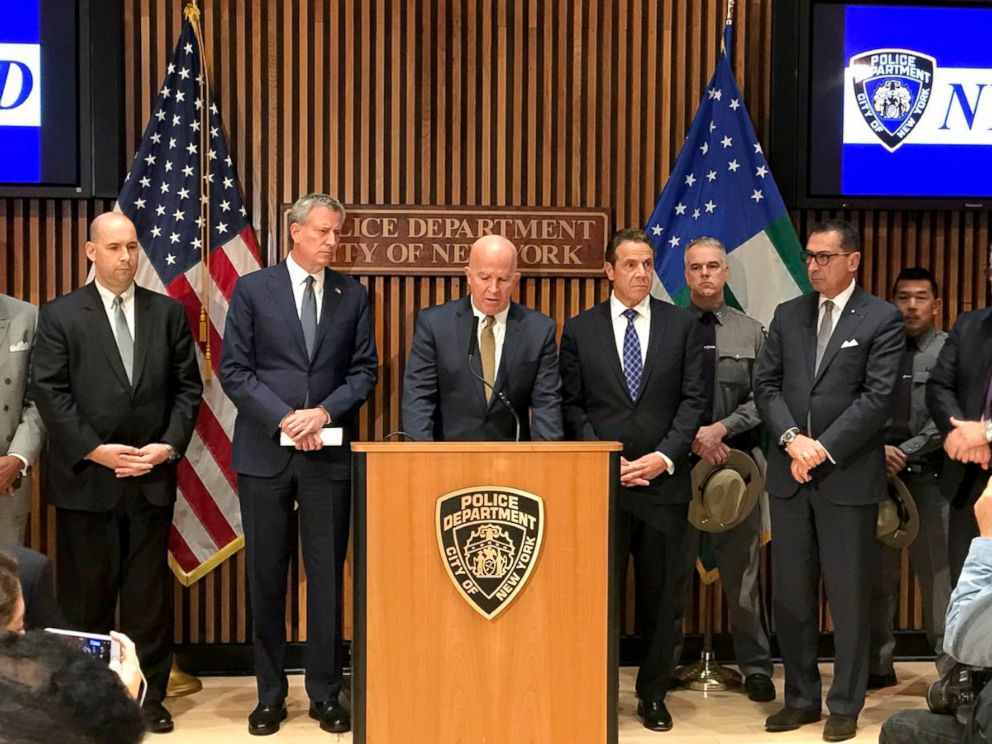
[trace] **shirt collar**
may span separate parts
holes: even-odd
[[[101,298],[106,306],[110,307],[117,295],[103,285],[94,277],[94,283]],[[135,289],[135,285],[133,281],[126,290],[120,294],[123,303],[128,303],[134,295]]]
[[[821,294],[818,300],[818,311],[826,301],[829,299],[833,302],[835,308],[838,312],[838,318],[853,294],[856,284],[853,278],[849,286],[833,298],[827,298]]]
[[[493,316],[497,324],[505,324],[507,319],[510,306],[509,302],[507,307]],[[480,321],[485,319],[487,315],[476,307],[470,296],[469,299],[470,306],[475,317],[479,318]]]
[[[290,253],[286,259],[286,265],[289,272],[292,285],[295,286],[304,283],[307,276],[312,276],[315,281],[315,289],[322,288],[324,280],[325,273],[323,269],[318,270],[318,272],[311,274],[308,272],[295,261]]]
[[[908,339],[915,344],[915,348],[920,351],[925,350],[935,338],[937,334],[936,328],[932,327],[914,339]]]
[[[610,303],[611,305],[611,317],[615,319],[623,316],[624,312],[628,309],[617,297],[615,291],[611,291]],[[648,293],[639,303],[632,307],[639,315],[647,318],[650,317],[650,301],[651,297]]]
[[[714,315],[719,323],[722,324],[729,308],[722,300],[718,307],[711,311]],[[694,302],[690,302],[688,309],[698,315],[702,315],[706,311],[699,307]]]

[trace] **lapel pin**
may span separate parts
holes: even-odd
[[[340,296],[341,292],[341,289],[337,287],[334,288],[335,293],[339,294]]]

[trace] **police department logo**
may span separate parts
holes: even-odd
[[[436,501],[436,524],[438,545],[447,573],[458,590],[474,609],[490,620],[506,608],[527,582],[537,561],[543,539],[544,505],[541,497],[524,491],[496,486],[478,486],[445,494]]]
[[[933,57],[907,49],[876,49],[851,57],[850,63],[856,100],[860,112],[873,132],[890,152],[894,152],[904,141],[920,120],[930,99],[936,62]]]

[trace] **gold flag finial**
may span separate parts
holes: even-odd
[[[200,20],[200,11],[195,0],[192,0],[186,4],[183,14],[185,18],[194,24],[198,24]]]

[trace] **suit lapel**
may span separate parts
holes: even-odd
[[[150,343],[149,335],[154,331],[154,325],[152,321],[151,296],[139,286],[135,284],[134,313],[134,354],[132,376],[132,387],[136,389],[139,383]]]
[[[517,304],[511,302],[507,315],[506,325],[502,347],[500,363],[494,383],[494,387],[499,391],[505,386],[508,375],[517,355],[520,345],[519,341],[522,333],[522,327],[523,313]],[[489,402],[490,407],[497,401],[494,394]]]
[[[302,327],[297,309],[289,272],[284,260],[269,277],[270,288],[275,306],[284,317],[285,325],[298,347],[299,352],[304,359],[308,359],[305,341],[303,336]]]
[[[665,317],[666,309],[662,302],[652,298],[650,302],[651,313],[648,346],[638,398],[646,388],[653,370],[656,366],[655,361],[663,343],[666,321]]]
[[[616,383],[624,398],[629,399],[626,383],[617,348],[611,313],[611,304],[609,299],[599,306],[599,311],[594,315],[596,331],[603,348],[603,357],[613,374]]]
[[[131,385],[127,377],[116,341],[104,306],[95,283],[91,282],[82,289],[82,305],[87,312],[86,323],[95,329],[97,342],[106,357],[111,368],[125,389],[131,390]]]
[[[0,366],[5,363],[10,354],[9,349],[10,344],[8,343],[7,338],[10,322],[9,312],[7,302],[0,296],[0,361]]]
[[[985,314],[980,323],[981,337],[983,341],[980,346],[980,363],[977,369],[981,371],[980,374],[987,374],[992,366],[992,308],[985,309]]]
[[[838,352],[844,342],[852,338],[857,328],[865,317],[863,308],[864,292],[856,286],[854,292],[845,306],[831,336],[821,361],[820,366],[813,383],[815,386]],[[815,348],[815,332],[813,336]]]
[[[313,358],[316,358],[327,332],[328,327],[340,303],[342,297],[341,276],[333,270],[325,268],[324,272],[323,293],[319,320],[316,337],[314,344]],[[300,325],[302,336],[302,323]]]
[[[456,312],[456,321],[454,345],[455,350],[467,350],[469,346],[474,314],[471,305],[471,297],[469,296],[463,299]],[[475,391],[480,408],[486,409],[485,386],[472,374],[470,383]],[[474,356],[466,360],[470,371],[481,375],[481,356],[476,343]],[[464,354],[464,351],[456,351],[456,353]],[[504,351],[506,346],[504,338]]]
[[[816,339],[818,327],[819,293],[813,292],[807,295],[809,299],[808,305],[800,320],[803,326],[800,336],[802,339],[803,351],[808,373],[808,380],[813,380],[815,371]]]

